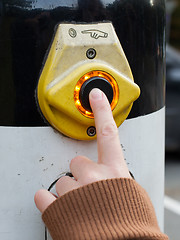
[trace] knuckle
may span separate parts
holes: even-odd
[[[56,184],[56,186],[58,186],[62,184],[66,181],[67,177],[68,176],[63,176],[61,177],[60,177]]]
[[[113,123],[107,123],[102,126],[101,133],[103,136],[109,136],[113,137],[118,135],[118,130],[116,125],[115,122]]]
[[[94,171],[90,170],[92,171],[88,171],[84,172],[83,176],[82,180],[83,178],[83,183],[86,184],[87,184],[98,181],[101,179],[100,174],[98,172]]]
[[[70,163],[70,170],[72,168],[74,164],[78,164],[83,158],[83,156],[77,156],[73,158]]]
[[[67,180],[67,178],[70,178],[67,176],[62,176],[64,177],[60,177],[55,186],[57,194],[58,192],[59,194],[60,189],[66,184]]]
[[[98,104],[97,106],[97,110],[101,113],[106,113],[110,112],[109,106],[108,106],[105,104]]]

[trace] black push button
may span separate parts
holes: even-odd
[[[90,106],[89,99],[89,95],[90,91],[94,88],[98,88],[102,91],[103,91],[108,98],[110,105],[113,99],[113,89],[111,85],[105,78],[99,77],[93,77],[91,78],[85,82],[83,84],[81,88],[79,98],[80,96],[80,101],[83,107],[88,111],[92,112],[92,110]]]

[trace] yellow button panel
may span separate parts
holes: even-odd
[[[39,81],[37,91],[38,102],[42,113],[46,119],[52,126],[65,135],[69,137],[81,140],[91,140],[97,137],[93,131],[95,125],[92,111],[89,107],[87,100],[90,89],[94,86],[106,91],[109,100],[113,111],[113,115],[118,127],[127,117],[132,107],[133,102],[139,97],[140,91],[139,87],[134,83],[132,73],[122,48],[111,23],[101,23],[97,24],[60,24],[58,27],[48,55],[41,75]],[[82,100],[85,95],[86,101]]]

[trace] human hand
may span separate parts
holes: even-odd
[[[70,164],[70,168],[71,172],[75,179],[67,176],[61,177],[56,184],[56,188],[57,196],[55,196],[46,190],[39,190],[35,195],[35,202],[38,209],[42,212],[53,202],[59,197],[70,191],[94,182],[107,179],[118,178],[131,178],[130,174],[123,156],[122,150],[119,139],[118,130],[115,121],[114,121],[109,103],[105,94],[98,89],[93,89],[89,95],[90,102],[94,115],[95,122],[97,135],[98,151],[98,162],[96,163],[86,157],[82,156],[78,156],[73,159]]]

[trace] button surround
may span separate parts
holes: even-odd
[[[94,118],[94,116],[89,103],[89,94],[92,89],[96,87],[102,90],[106,94],[111,105],[111,109],[113,110],[117,104],[119,99],[119,88],[117,83],[114,77],[108,73],[101,70],[94,70],[90,72],[88,72],[81,77],[77,83],[74,90],[74,99],[76,108],[85,116],[89,118]],[[89,90],[88,87],[89,83],[91,86]],[[110,94],[109,95],[107,89],[109,89]],[[101,81],[101,82],[103,86],[101,86],[100,82],[97,81]],[[83,94],[84,90],[85,88],[85,94]],[[85,100],[82,99],[85,98]]]
[[[108,99],[110,104],[112,103],[113,97],[113,89],[109,81],[104,78],[100,77],[92,77],[83,83],[82,87],[81,87],[79,95],[80,101],[82,105],[87,111],[92,112],[92,111],[89,100],[89,94],[93,88],[97,88],[104,92]]]

